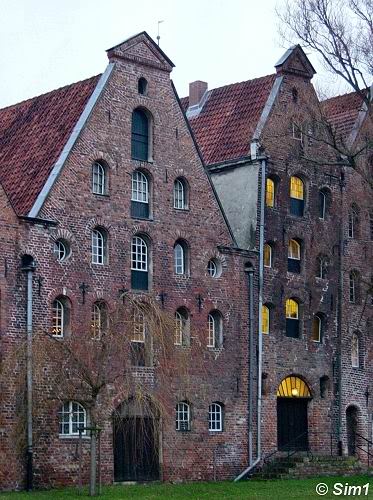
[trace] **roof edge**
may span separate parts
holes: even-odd
[[[31,218],[38,218],[38,215],[44,203],[60,174],[68,157],[88,120],[94,107],[96,104],[110,76],[115,65],[114,63],[109,63],[105,71],[101,76],[80,117],[73,129],[59,157],[53,167],[44,185],[27,216]]]
[[[270,93],[264,106],[260,117],[257,124],[256,128],[252,137],[252,140],[259,140],[260,137],[267,122],[270,113],[272,109],[279,92],[279,90],[283,81],[284,77],[285,76],[281,75],[277,76],[272,86]]]

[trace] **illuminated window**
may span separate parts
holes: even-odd
[[[264,305],[262,307],[262,333],[265,334],[269,334],[270,330],[270,310],[268,306]]]
[[[81,431],[82,435],[86,435],[86,430],[84,429],[87,425],[87,421],[86,412],[85,408],[79,403],[71,401],[63,404],[60,409],[59,414],[59,435],[70,435],[72,436],[79,435],[79,429],[83,430]]]
[[[311,337],[312,341],[317,342],[321,342],[322,336],[322,319],[319,315],[315,315],[313,318],[312,325],[312,333]]]
[[[352,367],[357,368],[359,367],[359,337],[357,333],[353,333],[352,335],[351,344],[351,361]]]
[[[299,336],[299,306],[297,302],[293,299],[287,299],[286,302],[286,336],[294,338],[298,338]]]
[[[274,181],[270,178],[266,178],[266,206],[269,207],[274,207],[275,201],[275,185]]]
[[[190,409],[190,405],[186,402],[179,402],[176,406],[176,430],[179,431],[189,431],[191,427]]]
[[[296,273],[300,273],[301,246],[300,245],[296,240],[292,239],[290,241],[289,239],[288,250],[288,271],[291,272]]]
[[[270,244],[266,243],[264,245],[264,254],[263,256],[264,266],[267,267],[271,268],[272,266],[272,248]]]
[[[302,180],[298,177],[292,176],[290,180],[290,214],[298,216],[303,216],[304,212],[304,185]]]
[[[289,376],[282,380],[278,388],[277,393],[277,397],[297,397],[310,398],[311,394],[310,390],[307,384],[303,380],[298,377],[294,376]]]

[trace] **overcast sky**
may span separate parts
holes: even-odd
[[[171,74],[181,98],[188,93],[188,82],[199,79],[207,81],[211,88],[272,73],[274,65],[284,51],[277,33],[277,21],[275,8],[280,0],[14,0],[0,0],[1,17],[0,46],[1,77],[0,82],[0,108],[105,71],[107,60],[105,50],[134,34],[145,30],[155,39],[157,35],[157,21],[164,20],[160,27],[160,45],[176,66]],[[317,60],[310,57],[318,72],[323,73]],[[341,92],[337,85],[336,93]]]

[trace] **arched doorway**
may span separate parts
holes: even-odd
[[[114,460],[114,479],[116,482],[127,481],[151,481],[159,479],[159,415],[155,407],[150,400],[142,398],[141,401],[132,398],[118,407],[113,416],[113,438]]]
[[[277,417],[278,439],[278,450],[285,450],[292,449],[301,450],[308,450],[308,403],[311,398],[311,393],[307,384],[301,378],[294,376],[289,376],[282,380],[277,391]]]
[[[349,406],[346,410],[346,415],[347,437],[347,443],[348,455],[355,455],[356,451],[356,435],[358,423],[358,408],[355,406]]]

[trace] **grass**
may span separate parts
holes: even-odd
[[[302,500],[322,498],[339,498],[331,492],[336,482],[355,486],[364,485],[370,482],[370,490],[367,496],[362,492],[360,496],[348,496],[338,495],[342,498],[364,498],[373,499],[373,477],[361,476],[353,477],[340,477],[318,478],[298,480],[289,480],[245,481],[237,483],[230,482],[173,484],[162,483],[158,484],[120,485],[103,487],[103,494],[99,498],[103,500],[138,499],[150,500],[157,499],[165,500],[170,499],[174,500],[183,499],[206,499],[210,500],[233,499],[287,500],[291,499]],[[4,493],[0,494],[0,500],[18,500],[33,499],[47,500],[70,499],[84,499],[89,498],[86,490],[81,496],[75,488],[68,488],[61,490],[35,491],[31,493],[19,492]],[[324,496],[318,496],[315,491],[316,485],[321,482],[326,483],[329,488],[329,493]]]

